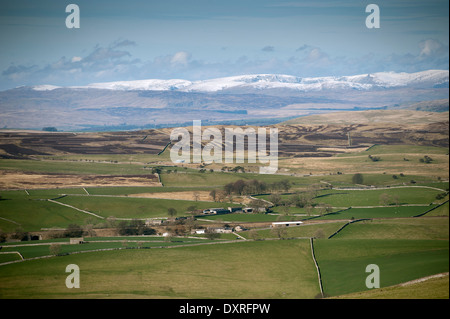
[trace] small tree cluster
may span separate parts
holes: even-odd
[[[440,200],[446,197],[448,194],[447,192],[443,192],[445,193],[441,193],[437,194],[435,198],[439,200]]]
[[[24,231],[22,227],[18,227],[15,232],[11,234],[11,239],[13,239],[23,241],[27,241],[29,237],[29,233]]]
[[[397,195],[391,196],[390,195],[386,193],[382,193],[379,198],[380,204],[385,206],[394,204],[395,205],[399,205],[400,201],[399,197]]]
[[[357,173],[353,175],[352,179],[352,183],[355,184],[363,184],[364,180],[363,175],[359,173]]]
[[[208,239],[213,240],[217,239],[221,237],[221,234],[216,232],[214,229],[208,228],[207,230],[206,228],[205,235]]]
[[[419,159],[420,164],[421,163],[423,163],[427,164],[432,162],[433,160],[432,158],[426,155],[424,157]]]
[[[118,226],[118,231],[119,235],[127,236],[134,235],[152,235],[157,234],[155,230],[145,225],[144,221],[135,219],[129,222],[127,221],[121,221]]]
[[[231,172],[237,173],[240,172],[245,173],[245,168],[242,166],[229,167],[227,166],[222,166],[221,171],[224,172],[226,171]]]
[[[69,224],[65,231],[63,236],[66,237],[81,237],[83,234],[84,233],[82,227],[76,224]]]
[[[7,238],[7,234],[5,233],[0,229],[0,243],[3,242],[5,242]]]

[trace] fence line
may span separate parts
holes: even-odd
[[[324,297],[323,287],[322,282],[320,269],[318,265],[317,261],[315,257],[313,242],[313,238],[311,236],[310,240],[311,250],[313,261],[314,261],[318,276],[319,286],[322,298]]]
[[[446,200],[446,201],[426,211],[425,212],[418,215],[412,217],[420,217],[432,211],[445,204],[449,202],[449,200]]]
[[[372,219],[366,218],[362,219],[359,219],[351,221],[345,224],[335,232],[327,238],[329,239],[336,235],[337,234],[343,229],[347,226],[353,223],[361,221],[370,220]]]

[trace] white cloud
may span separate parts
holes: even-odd
[[[81,61],[82,59],[82,57],[75,56],[73,57],[72,57],[71,61],[72,63]]]
[[[419,44],[421,51],[419,56],[422,57],[432,56],[442,54],[445,49],[445,51],[449,50],[439,41],[434,39],[428,39],[421,41]]]
[[[191,54],[187,52],[183,51],[181,51],[174,54],[171,59],[170,62],[172,66],[179,66],[179,65],[183,66],[187,66],[191,57]]]

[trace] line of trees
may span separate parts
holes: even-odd
[[[263,181],[253,180],[244,180],[240,179],[240,180],[226,184],[223,189],[226,195],[239,195],[260,194],[268,192],[281,191],[288,192],[291,187],[290,181],[286,179],[272,183],[267,183]]]

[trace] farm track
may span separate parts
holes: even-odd
[[[21,225],[21,224],[14,221],[6,218],[0,217],[0,219],[5,220],[5,221],[13,223],[17,225]]]
[[[406,286],[422,282],[426,281],[431,279],[444,277],[449,276],[449,272],[444,272],[446,273],[442,273],[434,275],[424,277],[410,281],[396,285],[394,286]]]
[[[47,199],[49,202],[64,206],[74,209],[83,213],[88,214],[101,219],[105,219],[105,217],[101,216],[91,212],[84,210],[78,208],[71,205],[65,204],[51,199]]]

